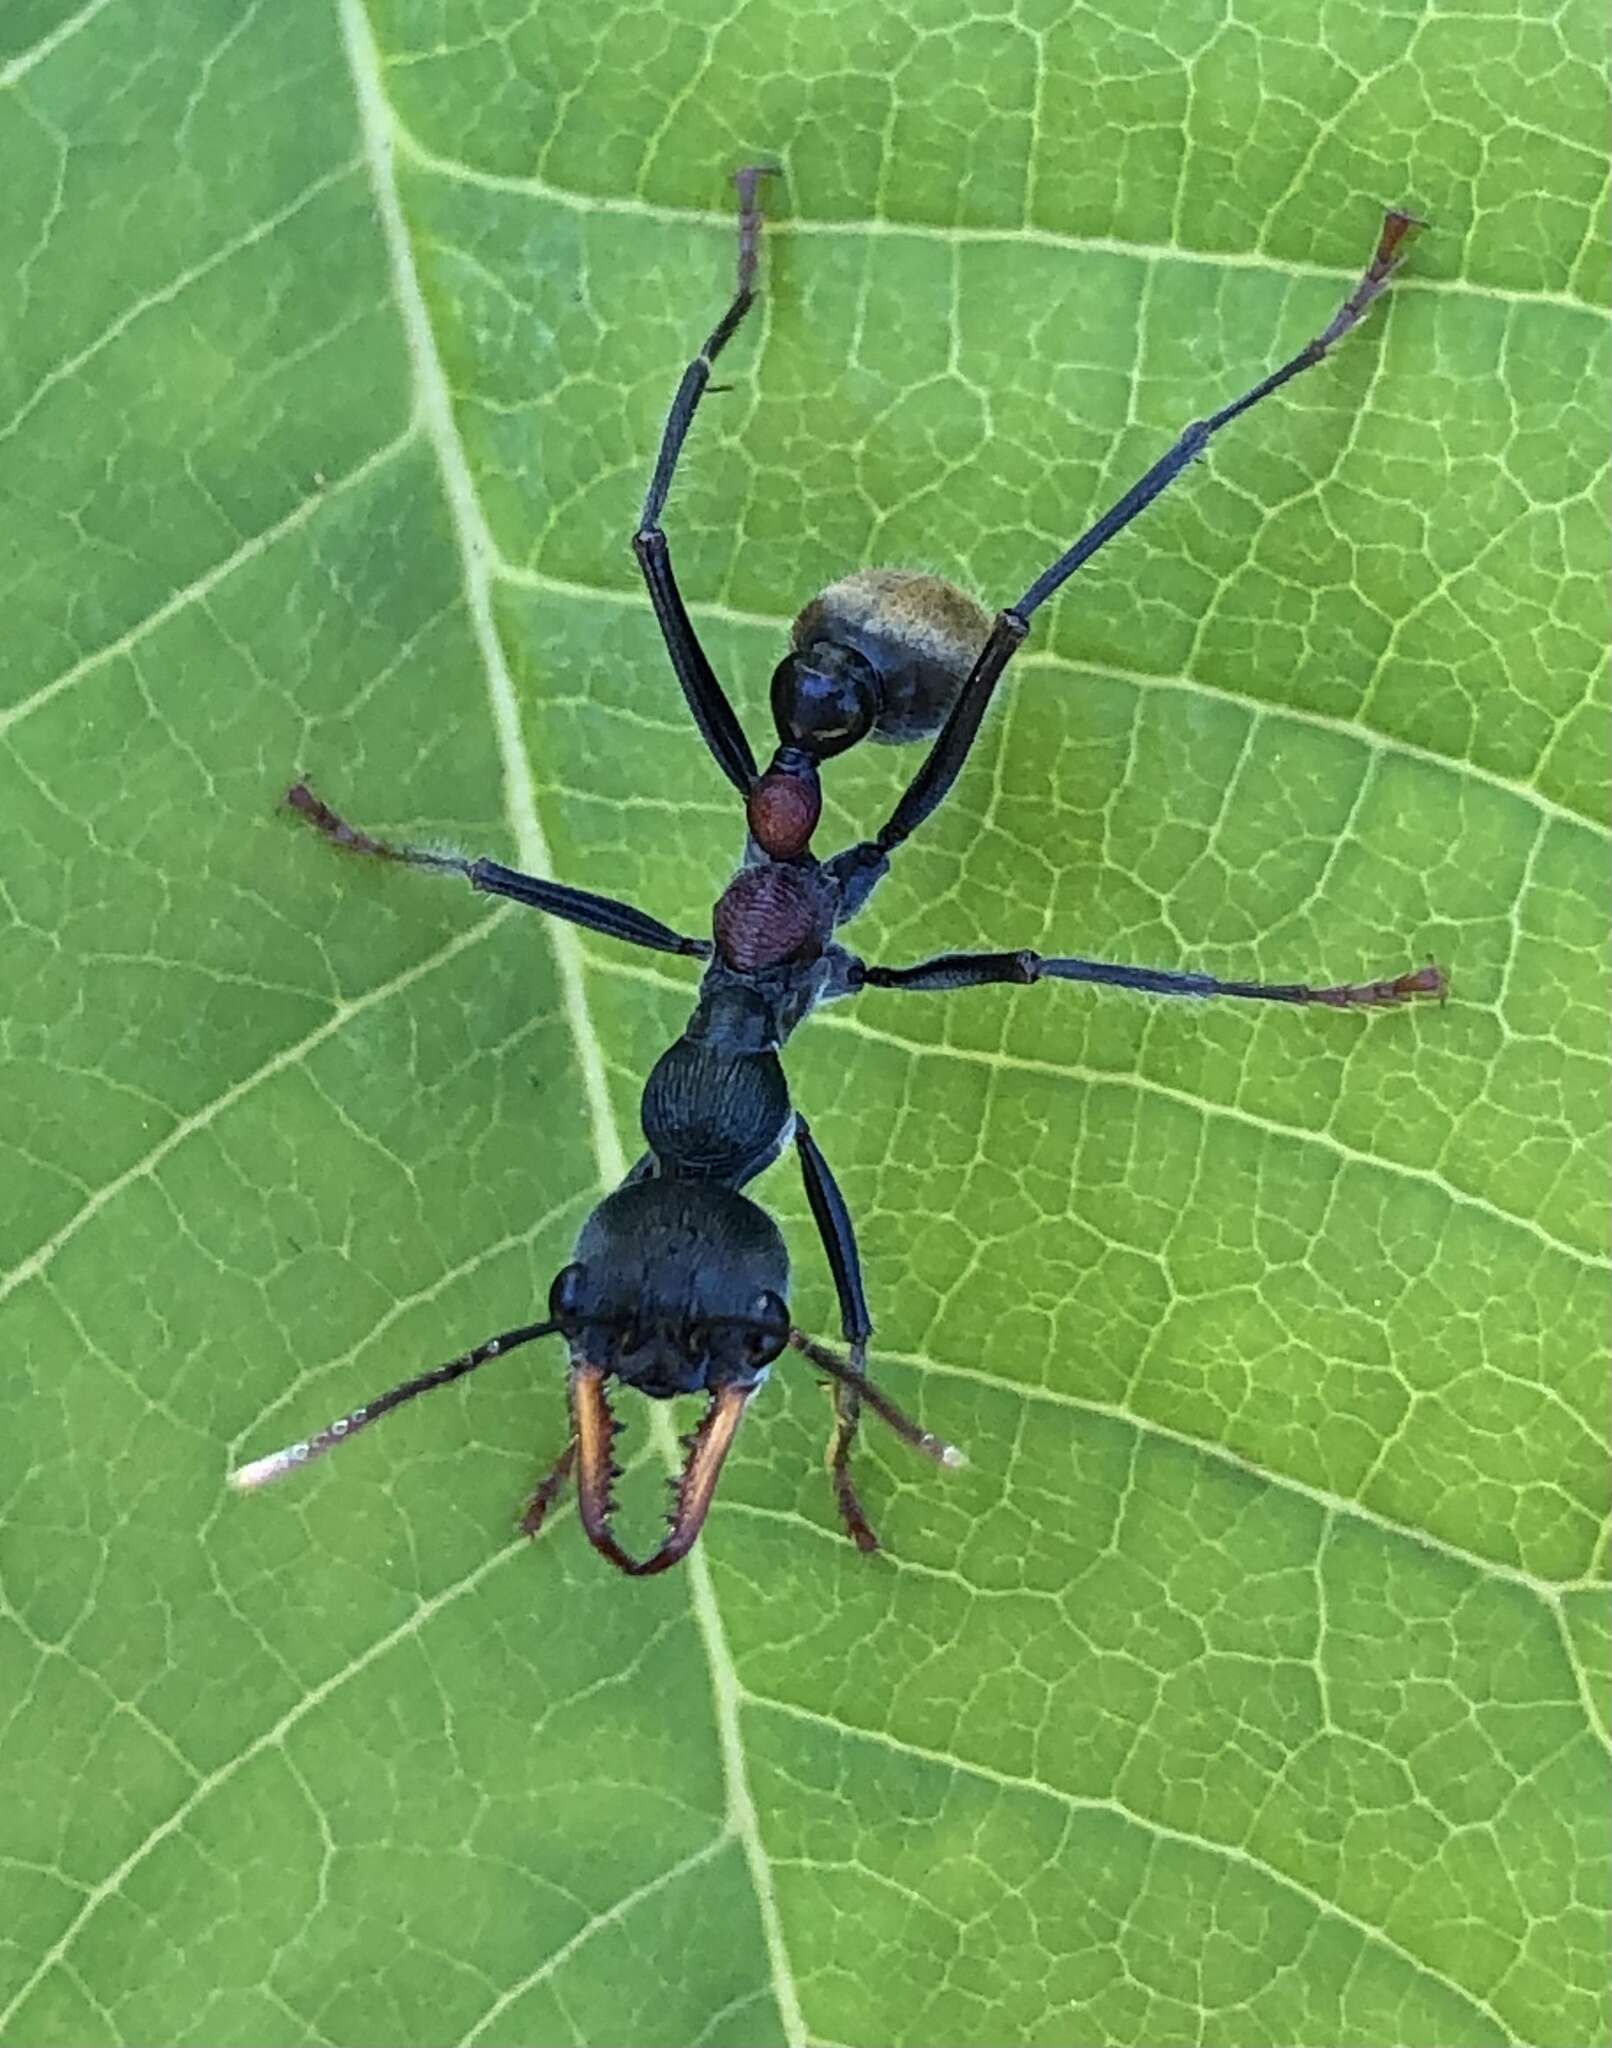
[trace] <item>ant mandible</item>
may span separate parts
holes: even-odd
[[[672,665],[700,735],[744,801],[748,836],[741,866],[714,904],[711,941],[680,934],[633,906],[477,859],[386,843],[350,826],[301,782],[288,793],[291,807],[341,849],[465,879],[478,891],[516,901],[617,940],[708,962],[690,1024],[652,1069],[641,1102],[646,1154],[592,1212],[550,1292],[547,1319],[511,1330],[359,1407],[321,1432],[234,1472],[234,1485],[250,1490],[309,1463],[396,1407],[538,1337],[561,1334],[569,1347],[570,1440],[525,1507],[520,1527],[534,1535],[575,1467],[582,1525],[592,1546],[623,1573],[647,1577],[677,1563],[696,1541],[743,1413],[786,1346],[801,1353],[834,1381],[835,1420],[827,1461],[841,1521],[862,1552],[879,1547],[849,1473],[852,1448],[864,1402],[908,1443],[949,1465],[962,1456],[902,1413],[863,1371],[872,1328],[849,1211],[806,1120],[792,1109],[779,1048],[817,1005],[875,988],[928,992],[1049,979],[1106,984],[1162,996],[1225,997],[1354,1009],[1444,993],[1444,974],[1430,965],[1381,981],[1330,987],[1249,982],[1021,951],[948,953],[906,967],[867,964],[833,936],[865,906],[899,848],[944,800],[963,766],[999,679],[1038,610],[1080,567],[1143,512],[1227,425],[1323,359],[1385,289],[1416,221],[1404,211],[1387,212],[1373,259],[1328,325],[1300,351],[1231,403],[1195,424],[1011,606],[992,618],[953,585],[914,570],[861,570],[830,586],[801,611],[769,693],[779,743],[763,773],[696,633],[679,590],[661,520],[682,448],[718,358],[755,300],[764,166],[739,171],[737,291],[676,392],[633,546]],[[709,1406],[689,1439],[665,1539],[645,1560],[629,1556],[612,1533],[615,1422],[605,1391],[612,1376],[656,1399],[704,1392]],[[827,1349],[790,1323],[786,1248],[773,1219],[740,1191],[793,1144],[836,1288],[847,1357]],[[809,848],[821,812],[819,765],[869,737],[893,743],[931,742],[924,762],[874,837],[820,862]]]

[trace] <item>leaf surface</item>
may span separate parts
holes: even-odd
[[[1581,2043],[1606,2038],[1605,880],[1603,28],[1587,6],[1510,16],[1090,7],[621,9],[27,4],[0,26],[7,667],[0,697],[0,1291],[5,1319],[1,2037],[18,2042],[893,2044]],[[564,1435],[560,1360],[532,1350],[398,1416],[303,1483],[236,1503],[225,1470],[535,1310],[590,1204],[635,1153],[640,1080],[688,1012],[690,975],[416,877],[342,861],[275,808],[296,772],[369,827],[516,859],[698,931],[738,846],[736,805],[690,730],[625,546],[676,378],[731,278],[730,170],[773,159],[763,298],[698,425],[667,521],[701,630],[759,743],[769,674],[797,605],[855,564],[919,563],[1006,602],[1170,442],[1327,321],[1393,202],[1434,220],[1387,305],[1326,365],[1242,423],[1040,620],[953,800],[904,854],[854,941],[882,961],[983,944],[1330,982],[1442,960],[1449,1006],[1367,1017],[1147,1002],[1069,987],[861,997],[800,1035],[789,1071],[856,1216],[887,1381],[972,1461],[953,1476],[870,1442],[863,1481],[887,1548],[869,1564],[837,1535],[821,1470],[823,1396],[780,1367],[689,1567],[644,1586],[614,1581],[563,1516],[534,1549],[510,1515]],[[826,841],[865,832],[917,763],[867,748],[831,773]],[[760,1185],[792,1238],[799,1316],[831,1331],[833,1296],[788,1162]],[[632,1413],[629,1522],[652,1527],[670,1430]]]

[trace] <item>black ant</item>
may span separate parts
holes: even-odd
[[[625,1574],[654,1575],[682,1559],[696,1541],[741,1418],[776,1357],[791,1346],[833,1379],[836,1414],[828,1464],[841,1520],[861,1551],[879,1547],[850,1477],[850,1455],[864,1402],[907,1442],[948,1465],[962,1456],[907,1418],[863,1372],[872,1327],[850,1214],[806,1120],[792,1109],[779,1048],[817,1005],[873,987],[928,992],[1051,979],[1112,985],[1163,996],[1231,997],[1352,1009],[1444,994],[1444,974],[1430,965],[1381,981],[1331,987],[1226,981],[1205,975],[1016,951],[948,953],[904,968],[866,964],[833,936],[865,906],[897,850],[944,799],[963,766],[999,678],[1040,606],[1169,486],[1224,427],[1325,357],[1386,288],[1415,219],[1389,211],[1369,266],[1323,332],[1239,398],[1195,424],[1011,606],[992,617],[946,581],[910,570],[863,570],[834,583],[801,611],[770,689],[779,743],[763,773],[697,636],[675,578],[661,518],[683,445],[718,358],[754,302],[761,226],[759,166],[740,170],[736,295],[678,386],[633,545],[674,670],[707,748],[744,799],[748,838],[741,866],[714,904],[711,941],[680,934],[633,906],[475,859],[384,843],[350,826],[301,782],[288,793],[290,806],[340,848],[445,874],[624,942],[708,962],[690,1025],[652,1069],[641,1102],[646,1154],[592,1212],[550,1293],[547,1319],[511,1330],[361,1406],[320,1433],[238,1470],[232,1483],[249,1490],[304,1465],[403,1403],[533,1339],[559,1333],[569,1344],[571,1439],[526,1506],[520,1527],[533,1534],[576,1466],[582,1526],[595,1549]],[[605,1391],[612,1376],[656,1399],[704,1392],[709,1406],[690,1438],[665,1541],[644,1561],[625,1553],[612,1533],[615,1423]],[[740,1191],[793,1144],[838,1294],[845,1358],[790,1324],[786,1249],[774,1221]],[[809,849],[820,812],[819,764],[866,740],[932,742],[921,767],[875,836],[821,862]]]

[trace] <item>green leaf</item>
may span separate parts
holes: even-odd
[[[5,1305],[1,2038],[18,2043],[1466,2044],[1606,2039],[1605,917],[1603,25],[1587,3],[1518,12],[1175,6],[588,8],[26,2],[0,25],[6,645],[0,764],[0,1289]],[[888,1385],[972,1457],[956,1476],[870,1442],[863,1485],[888,1547],[870,1563],[839,1537],[821,1471],[823,1396],[783,1367],[755,1412],[691,1564],[642,1586],[608,1574],[565,1515],[531,1547],[510,1515],[564,1435],[560,1360],[532,1350],[396,1417],[303,1482],[237,1502],[226,1469],[534,1311],[593,1198],[634,1153],[639,1081],[688,1011],[690,975],[420,878],[343,861],[275,808],[296,771],[369,826],[518,858],[697,930],[739,846],[736,804],[692,734],[625,547],[677,373],[729,288],[732,167],[772,159],[764,297],[697,429],[668,520],[697,619],[755,734],[791,610],[853,564],[920,562],[1005,602],[1194,419],[1324,324],[1368,252],[1384,202],[1434,221],[1388,301],[1330,362],[1243,422],[1039,621],[954,799],[905,854],[855,939],[875,959],[983,943],[1320,980],[1447,963],[1450,1004],[1370,1017],[1171,1004],[1067,987],[860,998],[801,1033],[790,1074],[857,1218]],[[828,838],[866,830],[916,763],[870,747],[831,774]],[[797,1251],[797,1313],[832,1331],[833,1295],[789,1164],[760,1184]],[[670,1429],[637,1408],[626,1519],[651,1528]]]

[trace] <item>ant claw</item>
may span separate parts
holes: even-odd
[[[1403,978],[1407,986],[1407,993],[1417,995],[1431,995],[1443,1004],[1448,1001],[1450,992],[1448,975],[1437,963],[1429,962],[1426,966]]]

